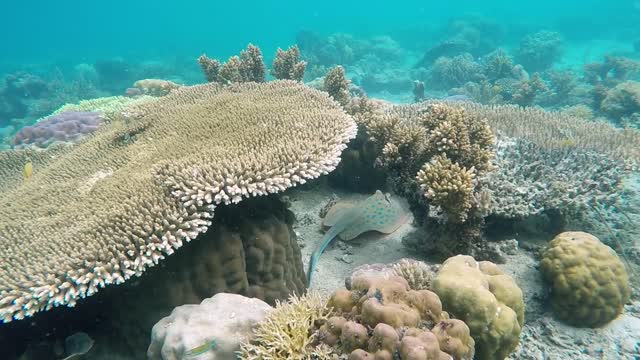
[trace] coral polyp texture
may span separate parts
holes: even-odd
[[[93,133],[103,124],[104,118],[100,113],[95,112],[67,111],[49,117],[31,126],[27,126],[21,129],[14,137],[12,142],[15,148],[30,146],[41,148],[45,148],[52,144],[57,142],[64,143],[70,143],[78,140],[85,136]]]
[[[226,86],[211,84],[180,88],[157,100],[128,109],[129,117],[116,120],[99,130],[88,140],[55,152],[55,156],[39,156],[31,177],[24,181],[22,171],[31,154],[20,150],[0,152],[0,167],[8,177],[0,183],[0,260],[11,265],[0,269],[0,317],[6,322],[61,305],[73,306],[79,299],[94,294],[102,287],[123,282],[143,272],[209,228],[216,206],[238,202],[245,198],[276,193],[318,177],[335,169],[346,144],[356,134],[356,123],[326,94],[293,81],[276,81],[268,83],[249,83]]]
[[[601,243],[599,239],[592,235],[584,232],[565,232],[556,236],[549,244],[547,248],[542,254],[541,269],[544,278],[551,288],[551,301],[556,315],[561,319],[573,325],[587,327],[594,327],[603,326],[615,318],[622,312],[624,304],[628,301],[631,293],[628,275],[622,262],[611,248]]]

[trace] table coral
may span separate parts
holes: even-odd
[[[8,176],[0,184],[7,185],[0,188],[0,255],[16,266],[3,268],[0,274],[0,317],[6,322],[62,305],[70,306],[110,284],[120,284],[155,265],[209,228],[216,207],[239,202],[247,198],[282,192],[288,188],[314,179],[335,169],[347,141],[355,136],[356,124],[328,95],[292,81],[277,81],[268,83],[248,83],[223,87],[219,83],[180,88],[155,101],[138,105],[128,118],[113,122],[88,140],[48,157],[36,167],[30,181],[20,181],[27,155],[14,151],[0,152],[0,166]]]

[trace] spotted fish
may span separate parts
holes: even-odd
[[[361,234],[370,231],[376,231],[382,233],[389,234],[395,231],[408,219],[409,215],[398,203],[378,190],[375,194],[369,197],[364,201],[356,203],[341,201],[333,205],[327,213],[322,224],[331,228],[326,232],[320,245],[312,255],[309,264],[307,276],[309,285],[311,283],[312,276],[321,255],[334,238],[337,236],[346,241],[352,240]]]

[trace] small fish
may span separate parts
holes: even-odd
[[[215,339],[208,341],[203,344],[196,347],[187,351],[184,356],[191,357],[195,357],[203,354],[211,350],[213,350],[217,348],[217,343]]]
[[[33,165],[31,161],[29,160],[24,166],[23,173],[24,179],[27,180],[32,176],[33,172]]]

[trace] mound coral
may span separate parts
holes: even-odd
[[[339,289],[329,298],[329,306],[333,306],[333,316],[319,328],[317,335],[318,341],[334,348],[338,352],[349,354],[349,359],[419,359],[438,360],[443,359],[472,360],[474,352],[474,341],[466,324],[459,320],[450,320],[446,312],[442,311],[442,305],[437,295],[429,290],[411,290],[403,277],[371,273],[363,273],[352,278],[349,289]]]
[[[629,278],[622,262],[611,248],[601,243],[599,239],[590,234],[582,232],[565,232],[556,236],[550,243],[542,255],[541,270],[544,278],[551,288],[551,298],[554,311],[559,318],[573,325],[588,327],[597,327],[605,325],[619,315],[630,296]]]
[[[6,322],[62,305],[72,306],[80,299],[93,294],[109,284],[118,284],[139,275],[208,229],[216,207],[222,204],[236,203],[245,198],[276,193],[328,173],[336,167],[346,143],[355,136],[356,124],[327,94],[291,81],[277,81],[269,83],[247,83],[225,87],[215,84],[179,88],[156,101],[139,105],[128,111],[132,116],[104,127],[88,140],[44,158],[29,181],[21,181],[21,172],[29,153],[16,151],[0,153],[0,167],[8,176],[0,190],[0,244],[2,259],[14,265],[0,270],[0,317]]]
[[[433,283],[433,290],[441,299],[443,308],[453,316],[463,321],[469,327],[471,336],[475,340],[476,360],[503,360],[516,349],[524,321],[524,304],[522,292],[510,276],[506,275],[494,263],[483,261],[478,263],[470,256],[459,255],[448,259],[444,262]]]
[[[20,148],[28,146],[32,146],[40,148],[45,148],[56,142],[67,143],[71,143],[78,140],[83,137],[93,133],[104,123],[104,118],[99,112],[87,112],[67,111],[49,117],[31,126],[27,126],[18,131],[14,137],[12,143],[15,148]]]

